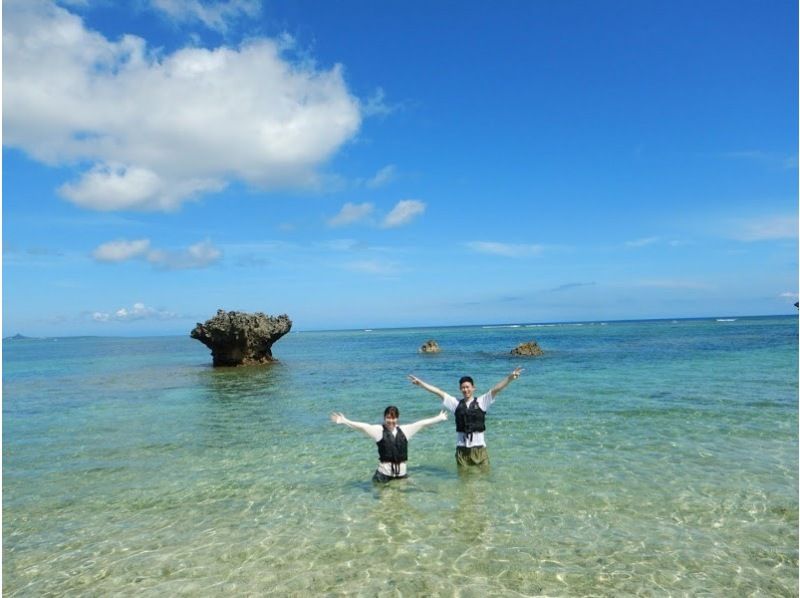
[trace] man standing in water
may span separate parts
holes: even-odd
[[[384,425],[370,424],[348,420],[341,412],[332,412],[329,417],[334,424],[342,424],[354,429],[361,431],[374,440],[377,444],[379,456],[379,465],[373,476],[373,482],[380,483],[386,483],[393,480],[407,477],[406,464],[408,457],[408,440],[420,430],[428,426],[447,419],[446,411],[442,410],[439,415],[402,426],[398,425],[399,411],[396,406],[388,406],[384,412]]]
[[[477,466],[487,470],[490,462],[484,439],[486,413],[495,400],[497,394],[503,390],[511,381],[518,379],[523,369],[518,367],[494,386],[486,393],[474,398],[475,387],[473,379],[469,376],[463,376],[459,381],[459,385],[463,398],[458,400],[439,388],[429,384],[412,375],[408,376],[412,383],[440,397],[444,407],[454,413],[455,417],[457,434],[456,461],[459,468]]]

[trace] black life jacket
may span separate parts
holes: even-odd
[[[408,461],[408,442],[402,430],[398,426],[396,436],[383,424],[383,437],[377,444],[380,461],[391,463],[392,475],[399,475],[400,469],[400,463]]]
[[[457,431],[471,436],[473,432],[481,432],[485,431],[485,418],[486,412],[482,410],[478,404],[477,399],[473,399],[468,408],[465,399],[460,400],[454,413]]]

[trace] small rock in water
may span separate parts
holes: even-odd
[[[441,351],[441,350],[436,340],[428,340],[419,348],[420,352],[425,353],[437,353]]]
[[[522,343],[512,350],[511,354],[519,356],[540,356],[544,354],[544,352],[540,347],[536,341],[530,341],[532,342]]]

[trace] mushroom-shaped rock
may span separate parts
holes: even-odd
[[[260,312],[253,314],[233,311],[227,312],[220,309],[215,316],[202,324],[198,323],[190,334],[191,338],[197,339],[211,349],[213,366],[229,366],[263,364],[275,361],[272,355],[271,347],[279,339],[290,331],[292,323],[287,315],[268,316]]]
[[[536,341],[530,341],[532,342],[522,343],[512,350],[511,354],[519,356],[540,356],[544,354],[544,352],[540,347]]]
[[[424,343],[420,347],[419,351],[423,353],[439,353],[441,350],[436,340],[429,340]]]

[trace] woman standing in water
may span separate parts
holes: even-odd
[[[443,410],[436,416],[409,424],[398,425],[399,411],[396,406],[388,406],[384,412],[384,421],[383,425],[370,424],[348,420],[342,413],[334,412],[330,414],[330,418],[333,423],[345,425],[363,432],[377,443],[379,458],[379,465],[373,477],[373,481],[377,483],[386,483],[396,479],[401,479],[407,477],[408,442],[417,432],[425,427],[447,419],[447,413]]]

